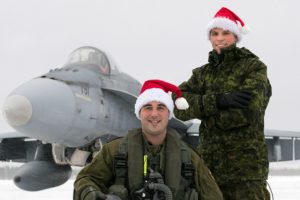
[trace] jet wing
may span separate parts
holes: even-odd
[[[1,143],[2,139],[13,138],[25,138],[27,137],[22,134],[23,133],[15,132],[9,132],[7,133],[0,133],[0,141]]]
[[[265,129],[264,134],[265,132],[265,136],[274,137],[272,136],[279,137],[291,137],[300,138],[300,132],[293,131],[281,130]]]

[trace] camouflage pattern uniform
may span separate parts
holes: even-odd
[[[164,158],[161,164],[164,168],[164,172],[165,184],[176,194],[173,194],[174,200],[184,200],[184,198],[180,196],[183,191],[183,185],[185,185],[181,177],[181,163],[180,155],[181,150],[180,146],[181,140],[173,137],[179,133],[172,129],[168,129],[166,141],[164,145],[149,145],[142,136],[143,135],[141,129],[130,130],[127,136],[128,144],[128,186],[124,186],[129,190],[129,194],[131,194],[135,191],[140,189],[142,187],[136,187],[137,185],[141,186],[141,184],[134,184],[137,183],[143,182],[143,153],[145,151],[154,156],[160,154]],[[118,152],[119,146],[123,139],[117,139],[104,145],[102,149],[93,160],[91,164],[87,165],[78,175],[74,184],[74,200],[80,200],[81,193],[86,187],[90,186],[104,193],[108,193],[110,185],[113,185],[116,180],[115,157]],[[195,168],[194,177],[192,177],[192,184],[198,193],[201,200],[223,200],[222,194],[212,175],[208,168],[204,165],[204,161],[200,158],[198,154],[188,147],[191,152],[191,160],[194,167]],[[142,148],[146,148],[143,152]],[[133,141],[140,141],[138,142],[131,142]]]
[[[183,95],[190,104],[190,108],[185,111],[175,110],[175,114],[177,118],[184,120],[195,118],[201,119],[201,123],[199,133],[200,137],[199,151],[218,183],[223,193],[225,199],[269,199],[269,194],[265,187],[268,174],[268,155],[264,135],[264,119],[265,111],[271,95],[271,86],[267,77],[267,68],[265,64],[261,62],[257,56],[245,48],[238,48],[235,44],[231,46],[223,49],[220,55],[214,50],[209,53],[209,63],[201,67],[194,69],[191,78],[180,85]],[[248,91],[252,93],[253,98],[247,108],[243,109],[236,109],[230,108],[226,110],[217,109],[216,100],[216,95],[233,91]]]

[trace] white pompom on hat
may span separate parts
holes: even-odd
[[[135,108],[135,113],[138,119],[140,119],[139,113],[142,107],[147,104],[153,101],[161,102],[161,103],[165,104],[169,111],[170,112],[169,119],[171,119],[174,115],[173,111],[174,107],[174,103],[171,96],[168,92],[172,92],[175,93],[176,97],[175,104],[177,108],[181,110],[185,110],[189,107],[188,103],[185,98],[184,99],[181,95],[181,90],[176,86],[170,83],[161,80],[155,79],[157,80],[149,80],[145,81],[141,89],[140,94],[137,99],[136,101]]]
[[[210,35],[210,31],[214,28],[221,28],[225,30],[227,30],[233,33],[237,36],[237,42],[238,42],[242,39],[242,35],[245,34],[246,34],[250,31],[249,30],[248,26],[246,26],[242,19],[241,19],[232,11],[225,7],[222,7],[215,15],[213,19],[208,23],[207,31],[208,33],[208,39]]]

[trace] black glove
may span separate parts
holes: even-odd
[[[226,93],[217,95],[216,101],[217,105],[217,107],[221,109],[236,108],[246,108],[249,104],[253,97],[252,96],[250,92],[246,91],[233,91],[235,92]]]
[[[107,197],[102,192],[97,190],[92,187],[88,187],[84,189],[81,194],[81,200],[105,200]]]

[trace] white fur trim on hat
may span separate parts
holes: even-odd
[[[237,36],[237,40],[238,42],[241,41],[242,37],[242,34],[239,27],[236,23],[229,19],[224,17],[215,17],[217,18],[213,18],[209,23],[207,27],[208,38],[210,38],[210,33],[213,28],[221,28],[225,30],[227,30],[233,33]]]
[[[161,103],[165,104],[169,111],[170,115],[169,114],[169,119],[170,119],[174,116],[173,111],[174,107],[174,103],[170,95],[161,89],[155,88],[151,89],[148,89],[143,92],[137,99],[135,106],[135,113],[137,118],[140,119],[140,111],[143,106],[153,101],[161,102]]]

